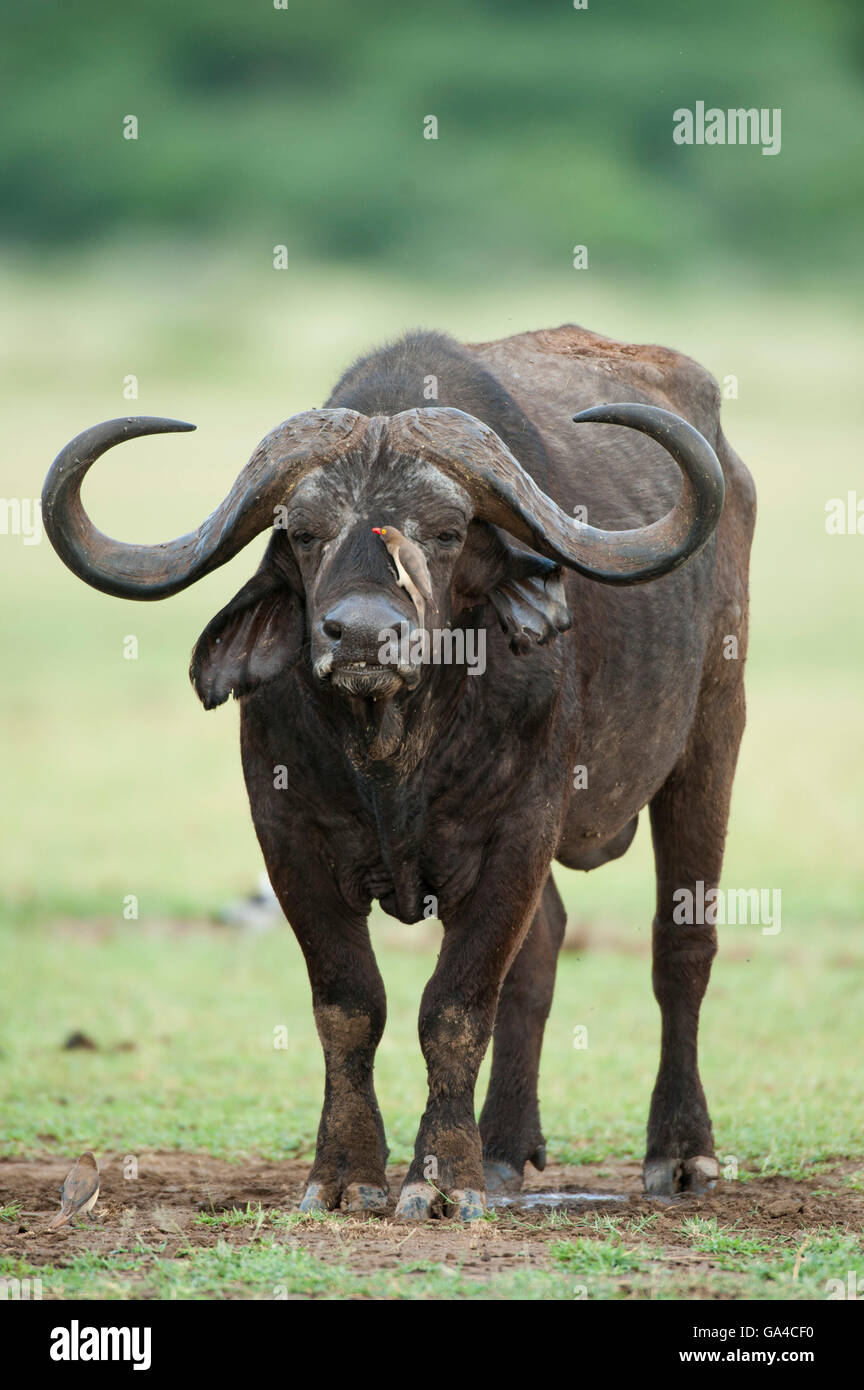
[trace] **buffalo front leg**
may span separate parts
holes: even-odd
[[[397,1219],[420,1221],[440,1215],[475,1220],[486,1210],[481,1138],[474,1114],[474,1097],[478,1071],[491,1037],[501,985],[530,924],[549,863],[538,865],[535,873],[512,849],[508,861],[489,864],[482,878],[487,893],[477,892],[451,916],[445,915],[445,935],[437,967],[423,994],[419,1020],[420,1043],[427,1065],[429,1100],[418,1131],[414,1158],[402,1188],[396,1212]]]
[[[702,702],[685,756],[652,801],[650,811],[657,876],[657,908],[653,926],[653,987],[661,1012],[661,1057],[650,1109],[644,1176],[645,1190],[652,1195],[702,1191],[719,1177],[710,1118],[698,1068],[697,1037],[700,1009],[718,944],[712,911],[699,912],[699,905],[719,882],[736,758],[744,723],[744,696],[740,686],[731,699]]]
[[[487,1193],[521,1191],[525,1163],[529,1161],[541,1172],[546,1166],[545,1141],[541,1127],[537,1089],[543,1035],[553,996],[558,955],[564,934],[567,916],[551,873],[527,935],[513,962],[502,987],[494,1029],[492,1064],[489,1087],[479,1124],[483,1145],[483,1164]]]
[[[385,1173],[388,1150],[373,1081],[374,1056],[386,1021],[386,1001],[383,983],[374,956],[365,919],[348,916],[334,905],[318,904],[319,910],[310,921],[308,904],[298,905],[290,893],[280,895],[278,882],[273,884],[303,951],[312,988],[314,1016],[325,1060],[325,1096],[318,1132],[315,1158],[300,1210],[305,1212],[341,1209],[352,1211],[381,1211],[386,1207],[388,1191]]]

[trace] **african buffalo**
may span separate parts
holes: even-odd
[[[85,431],[60,453],[47,478],[43,500],[45,528],[63,561],[86,582],[110,594],[147,601],[171,596],[224,563],[261,531],[272,531],[257,573],[206,627],[193,652],[190,677],[206,708],[240,698],[242,757],[252,814],[272,883],[306,958],[326,1068],[325,1099],[304,1209],[383,1209],[387,1148],[373,1084],[373,1058],[385,1024],[385,995],[366,925],[372,899],[405,923],[437,911],[444,925],[443,948],[420,1005],[419,1032],[430,1092],[396,1214],[410,1220],[448,1212],[468,1220],[482,1213],[486,1190],[518,1190],[527,1160],[542,1170],[546,1154],[537,1101],[538,1065],[566,916],[550,871],[552,861],[588,871],[625,853],[642,807],[649,806],[656,865],[653,984],[663,1019],[659,1071],[651,1103],[644,1180],[652,1195],[700,1189],[719,1173],[697,1061],[698,1016],[717,942],[713,924],[676,925],[673,894],[718,883],[744,706],[748,558],[755,511],[754,485],[719,428],[717,384],[697,363],[666,348],[623,344],[570,325],[464,348],[442,334],[416,332],[359,360],[339,381],[325,407],[294,416],[264,438],[223,503],[196,532],[159,547],[121,544],[94,530],[79,501],[82,479],[97,457],[123,439],[193,427],[164,419],[122,418]],[[410,655],[384,660],[384,634],[420,631],[406,574],[413,563],[428,628],[484,635],[485,672]],[[494,1029],[491,1081],[478,1126],[474,1108],[475,1079]],[[382,541],[393,527],[407,566],[400,571]]]

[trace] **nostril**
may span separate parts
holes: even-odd
[[[328,618],[324,620],[322,627],[324,634],[329,638],[335,641],[341,640],[342,632],[342,625],[338,622]]]

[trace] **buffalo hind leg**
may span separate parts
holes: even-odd
[[[546,1166],[545,1140],[541,1128],[537,1090],[539,1067],[544,1031],[553,996],[558,953],[564,936],[566,913],[551,872],[531,927],[505,979],[500,996],[493,1037],[492,1065],[488,1092],[479,1123],[483,1147],[483,1164],[487,1193],[521,1191],[525,1162],[529,1161],[541,1172]]]
[[[737,752],[744,725],[744,694],[740,681],[731,691],[716,687],[708,699],[703,694],[685,755],[651,802],[650,812],[657,878],[657,907],[653,927],[653,987],[661,1012],[661,1057],[650,1109],[644,1177],[647,1193],[666,1196],[682,1191],[699,1192],[719,1177],[710,1118],[698,1070],[697,1037],[700,1007],[717,947],[716,927],[709,923],[675,923],[676,890],[688,890],[691,902],[702,901],[697,885],[702,882],[706,894],[719,882]]]

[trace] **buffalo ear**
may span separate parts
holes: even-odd
[[[294,663],[299,655],[303,638],[303,616],[300,601],[288,586],[270,573],[255,575],[211,621],[200,636],[193,651],[189,672],[191,681],[206,710],[223,704],[231,693],[237,698],[247,695]]]
[[[501,581],[490,590],[489,598],[496,611],[503,630],[509,637],[511,650],[520,655],[530,651],[534,645],[544,645],[556,639],[558,634],[571,628],[572,620],[565,596],[563,571],[559,565],[542,557],[507,546],[510,556],[508,567]]]
[[[515,653],[524,654],[535,646],[554,641],[559,633],[567,630],[573,624],[566,600],[562,568],[554,562],[530,551],[517,548],[499,527],[486,522],[473,522],[469,531],[469,541],[461,558],[457,586],[462,604],[471,605],[484,598],[491,603]]]

